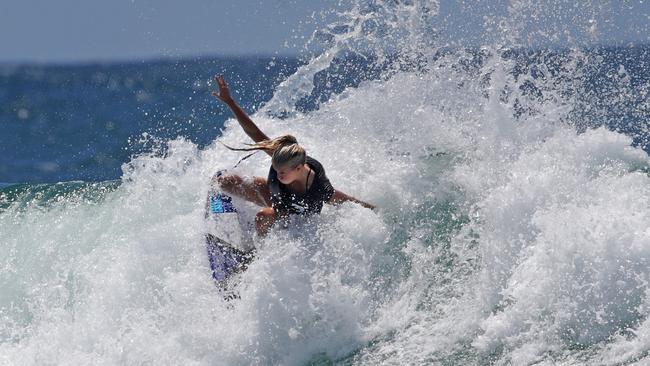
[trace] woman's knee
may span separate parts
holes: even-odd
[[[235,190],[239,186],[240,186],[242,182],[242,178],[238,175],[224,174],[218,174],[213,177],[212,182],[217,184],[223,189],[227,191],[231,191]]]
[[[264,220],[275,219],[275,210],[271,207],[266,207],[259,210],[256,215],[257,220]]]
[[[266,179],[258,177],[243,177],[238,175],[217,173],[212,179],[212,183],[219,186],[224,191],[229,194],[235,195],[262,206],[266,206],[271,204],[270,192],[266,184]]]
[[[270,228],[274,225],[276,216],[275,215],[275,210],[271,207],[266,207],[258,211],[256,215],[256,229],[259,236],[265,236],[269,232]]]

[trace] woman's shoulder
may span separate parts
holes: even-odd
[[[311,157],[307,157],[306,163],[313,169],[315,173],[315,177],[314,184],[315,188],[313,191],[318,193],[321,197],[319,199],[325,202],[329,200],[334,193],[334,189],[328,178],[325,173],[325,171],[321,163]]]
[[[309,156],[306,156],[306,163],[315,171],[319,172],[324,171],[324,168],[322,164],[317,160]]]

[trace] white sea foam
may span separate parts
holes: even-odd
[[[460,51],[439,57],[420,56],[425,68],[394,67],[382,78],[366,81],[320,105],[318,110],[284,119],[269,118],[267,113],[292,107],[291,94],[308,95],[313,76],[333,61],[327,55],[295,73],[279,90],[274,100],[253,118],[270,137],[292,132],[314,158],[322,162],[335,188],[379,205],[378,214],[353,204],[326,206],[321,215],[308,221],[297,220],[289,229],[276,229],[258,242],[259,255],[240,279],[238,300],[224,302],[211,280],[202,236],[205,197],[211,177],[217,170],[230,168],[241,156],[216,143],[202,150],[183,138],[163,143],[162,148],[126,163],[120,187],[85,188],[53,198],[34,197],[0,208],[0,244],[5,255],[0,265],[0,364],[40,365],[117,364],[222,365],[276,364],[297,365],[338,360],[352,364],[644,364],[650,348],[649,295],[650,223],[650,161],[646,153],[632,146],[630,137],[601,128],[577,132],[570,114],[576,96],[567,92],[580,81],[564,77],[577,70],[578,52],[558,78],[537,79],[514,76],[512,60],[503,55],[502,42],[522,42],[518,37],[484,46],[485,62],[465,68],[474,55]],[[436,48],[418,34],[436,19],[437,4],[430,5],[427,19],[416,16],[425,4],[397,5],[389,2],[371,14],[361,5],[342,16],[351,31],[339,35],[329,53],[381,47],[397,36],[433,53]],[[269,157],[259,153],[236,168],[238,174],[266,176]],[[233,119],[219,140],[234,147],[248,140]],[[515,2],[508,20],[518,26],[527,9],[541,10],[525,2]],[[520,88],[527,80],[536,82],[545,97],[535,99]],[[396,15],[382,26],[383,13]],[[521,104],[530,108],[525,113],[516,113]]]

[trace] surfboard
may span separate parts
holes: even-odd
[[[234,279],[236,275],[246,270],[254,258],[255,252],[250,243],[250,236],[248,232],[248,223],[243,221],[232,197],[222,192],[218,188],[214,187],[209,190],[207,199],[206,208],[207,229],[205,235],[205,239],[208,259],[213,280],[218,288],[227,291],[232,291],[236,283]],[[237,296],[231,293],[225,298],[232,298]]]

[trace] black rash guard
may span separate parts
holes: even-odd
[[[307,190],[304,194],[290,192],[287,187],[278,180],[276,171],[272,166],[270,169],[267,182],[271,195],[272,206],[279,214],[296,214],[309,215],[321,212],[324,202],[328,202],[334,193],[334,189],[331,184],[326,175],[323,166],[316,160],[307,155],[306,162],[315,175],[312,185]]]

